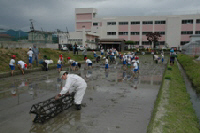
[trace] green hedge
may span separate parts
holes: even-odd
[[[192,82],[193,85],[196,90],[197,93],[200,93],[200,64],[196,63],[193,61],[194,59],[195,58],[188,55],[185,55],[181,54],[177,56],[179,57],[177,58],[179,62],[183,67],[184,68],[187,75]]]

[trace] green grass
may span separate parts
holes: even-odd
[[[191,81],[197,93],[200,93],[200,64],[198,63],[196,63],[192,60],[195,58],[188,55],[185,55],[181,54],[179,55],[178,56],[178,60],[179,62],[183,67],[187,75]]]
[[[28,63],[28,58],[27,51],[28,53],[28,48],[9,49],[2,49],[4,48],[0,49],[0,73],[4,72],[8,72],[10,71],[9,64],[11,57],[12,54],[16,55],[16,57],[15,61],[23,60],[24,62]],[[42,59],[44,55],[47,55],[48,58],[53,60],[54,62],[53,64],[49,64],[51,65],[49,66],[57,64],[58,59],[60,54],[62,54],[64,59],[64,62],[62,63],[66,64],[67,60],[67,57],[72,57],[70,58],[76,61],[84,61],[83,59],[83,55],[72,55],[74,54],[70,51],[71,52],[66,52],[52,49],[46,48],[39,48],[39,53],[40,51],[39,58],[40,59]],[[87,58],[88,57],[90,59],[94,59],[92,52],[88,52]],[[34,69],[36,67],[36,63],[34,61],[33,65]],[[78,51],[81,52],[78,54],[82,53],[82,51]]]
[[[154,109],[151,116],[151,119],[147,128],[147,133],[152,133],[154,123],[156,124],[154,125],[159,125],[159,123],[156,123],[155,120],[156,113],[158,109],[158,106],[161,100],[162,92],[162,88],[164,83],[165,75],[167,70],[165,69],[164,73],[163,74],[162,80],[162,84],[159,90],[156,101],[154,103]]]
[[[165,133],[198,133],[200,132],[200,128],[197,116],[196,115],[191,102],[190,101],[190,97],[186,90],[185,83],[181,74],[181,73],[178,68],[176,62],[174,66],[172,66],[172,70],[166,70],[164,74],[164,78],[165,77],[169,76],[170,78],[169,97],[168,102],[169,100],[169,104],[165,106],[166,111],[166,115],[164,117],[163,115],[163,120],[162,122],[166,124],[162,127],[162,132]],[[162,92],[162,88],[161,88],[158,94],[158,96],[155,103],[151,121],[150,122],[148,128],[148,133],[152,133],[153,125],[158,106],[161,100],[162,96],[161,97]]]

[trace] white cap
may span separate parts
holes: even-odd
[[[67,71],[61,71],[59,75],[59,78],[62,78],[62,75]]]
[[[134,60],[132,60],[132,62],[137,62]]]

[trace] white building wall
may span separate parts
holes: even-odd
[[[165,41],[168,45],[170,47],[178,47],[180,45],[181,37],[181,22],[182,22],[180,17],[168,17],[166,23],[167,27],[166,25],[166,36]]]

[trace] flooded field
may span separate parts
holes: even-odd
[[[105,72],[104,65],[95,64],[93,69],[85,71],[83,66],[79,71],[69,73],[76,73],[85,79],[88,85],[84,98],[82,102],[83,106],[81,111],[77,111],[74,106],[68,110],[64,111],[54,118],[42,124],[36,124],[32,122],[34,116],[29,114],[32,105],[41,101],[43,101],[54,96],[60,92],[62,84],[61,80],[59,79],[57,70],[53,70],[46,72],[45,71],[37,72],[6,78],[0,80],[0,124],[1,132],[6,132],[25,133],[29,132],[34,133],[53,132],[60,133],[64,132],[75,133],[123,133],[145,133],[150,119],[156,97],[162,82],[162,76],[167,62],[165,58],[164,64],[155,64],[152,59],[152,56],[140,56],[140,73],[138,78],[131,79],[131,74],[130,70],[126,71],[122,70],[122,64],[119,63],[115,64],[111,64],[108,72]],[[67,68],[63,69],[67,71]]]

